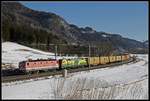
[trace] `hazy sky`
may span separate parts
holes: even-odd
[[[49,1],[43,2],[33,2],[27,1],[25,2],[20,2],[25,6],[35,10],[50,12],[52,12],[62,17],[69,23],[74,24],[80,27],[84,27],[88,26],[98,31],[102,31],[110,33],[119,34],[123,36],[123,37],[127,37],[133,39],[140,40],[138,41],[148,40],[148,2],[104,2],[100,1],[94,2],[80,2],[82,1],[76,2],[72,2],[74,1],[68,2],[62,2],[58,1],[48,2]]]

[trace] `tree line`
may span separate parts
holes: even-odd
[[[41,50],[55,52],[55,47],[48,44],[56,44],[58,47],[58,52],[61,54],[68,54],[72,55],[73,54],[77,54],[81,56],[83,55],[88,56],[88,54],[89,50],[87,45],[83,46],[77,45],[68,45],[65,43],[68,43],[64,40],[63,40],[57,36],[52,33],[48,32],[44,30],[30,27],[26,25],[14,25],[9,22],[10,21],[4,21],[2,25],[2,40],[4,41],[8,41],[20,43],[20,44],[25,45],[30,47],[39,49]],[[105,55],[111,54],[112,48],[112,44],[105,42],[106,43],[101,43],[95,47],[92,47],[91,45],[91,54],[92,56]],[[39,45],[41,44],[45,44],[45,46]],[[65,44],[67,45],[63,46],[60,44]],[[32,45],[33,44],[35,45]]]

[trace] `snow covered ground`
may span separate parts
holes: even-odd
[[[41,58],[39,59],[43,58],[41,59],[53,58],[54,60],[55,56],[54,56],[55,54],[54,53],[41,51],[39,50],[27,47],[13,42],[3,42],[2,45],[2,63],[6,63],[11,64],[15,67],[13,68],[18,68],[18,63],[21,61],[28,60],[29,58],[32,59],[36,59]],[[57,59],[64,58],[76,58],[74,57],[59,57],[58,55]]]
[[[144,55],[141,54],[137,55],[140,60],[139,62],[126,64],[119,66],[118,66],[111,68],[106,68],[87,71],[83,71],[81,72],[68,74],[68,77],[66,78],[61,77],[60,75],[51,77],[35,79],[33,80],[28,80],[9,83],[2,83],[2,99],[147,99],[149,98],[148,93],[148,62],[148,55]]]

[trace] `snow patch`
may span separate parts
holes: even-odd
[[[104,34],[101,36],[105,37],[109,37],[107,35]]]
[[[2,83],[2,99],[148,99],[148,55],[144,55],[140,54],[142,55],[137,55],[140,60],[139,62],[126,64],[119,66],[118,66],[111,68],[105,68],[79,72],[75,73],[70,73],[67,78],[64,78],[59,75],[60,76],[49,77],[44,79],[30,80],[30,82],[25,81],[12,83]]]
[[[6,63],[14,65],[14,68],[18,68],[18,65],[20,61],[24,61],[30,59],[36,60],[37,59],[46,59],[50,58],[55,59],[55,54],[51,52],[46,52],[31,48],[25,46],[12,42],[3,42],[2,45],[2,63]],[[62,57],[58,56],[57,59],[68,58],[78,58],[74,56],[70,57],[68,56],[64,56]]]

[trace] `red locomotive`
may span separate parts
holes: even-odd
[[[48,69],[46,70],[51,69],[59,69],[59,61],[54,59],[41,59],[39,60],[33,60],[23,61],[19,63],[19,66],[20,70],[27,71],[44,70]]]

